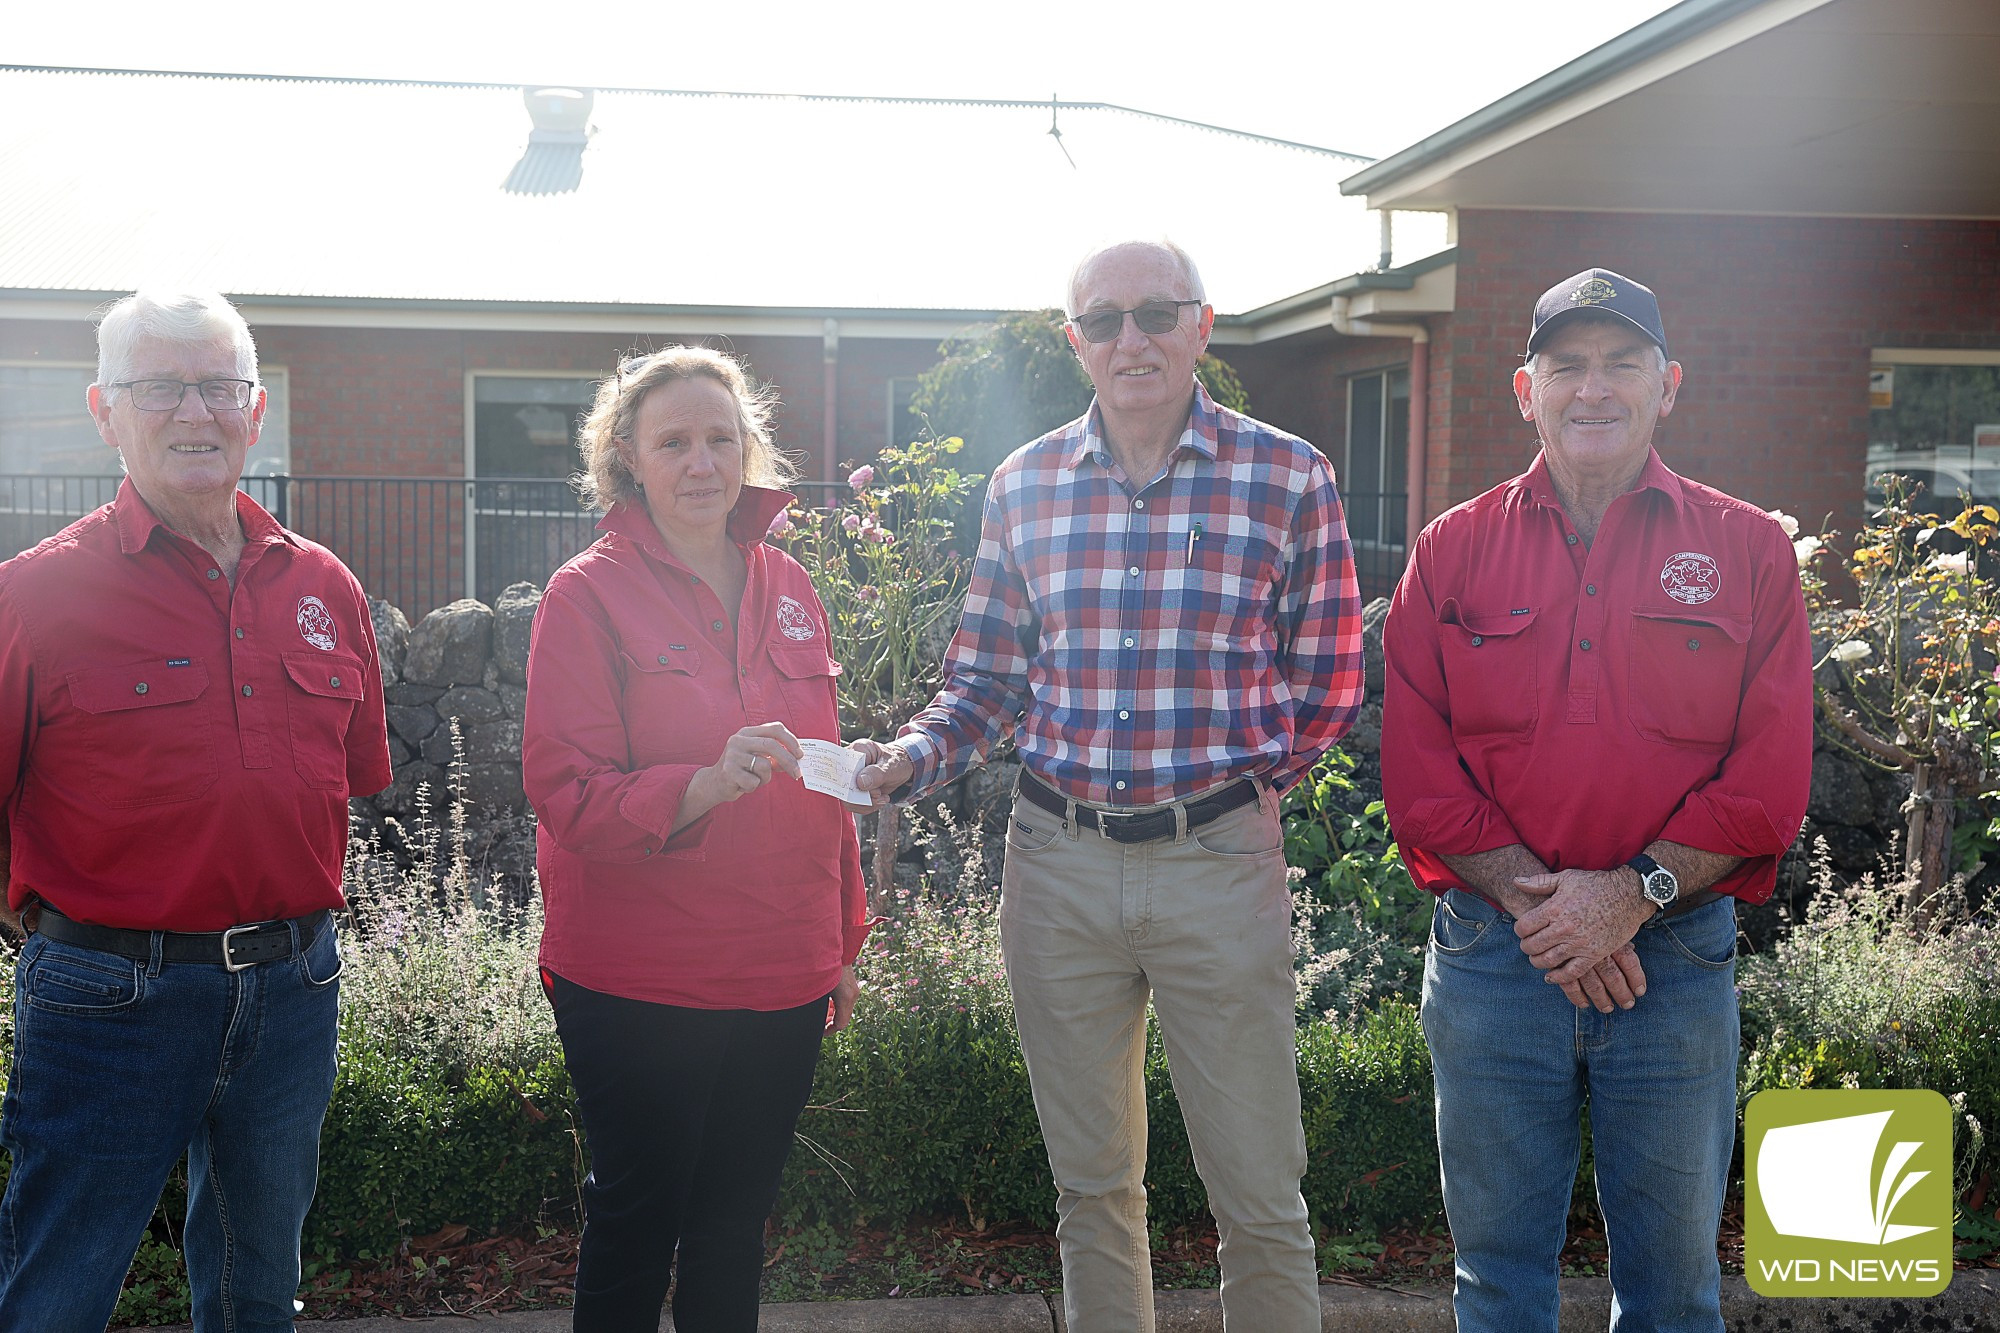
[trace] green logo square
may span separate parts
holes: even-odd
[[[1745,1267],[1750,1288],[1763,1296],[1930,1296],[1946,1290],[1953,1272],[1952,1119],[1946,1098],[1930,1090],[1774,1090],[1757,1093],[1745,1110],[1746,1164]]]

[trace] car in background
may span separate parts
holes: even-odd
[[[1886,503],[1881,478],[1892,473],[1908,479],[1916,489],[1911,504],[1912,511],[1945,518],[1956,517],[1964,507],[1963,496],[1976,503],[2000,505],[2000,461],[1961,456],[1941,458],[1927,451],[1871,458],[1866,465],[1867,498],[1872,512]]]

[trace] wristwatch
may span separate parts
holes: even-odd
[[[1649,856],[1642,853],[1624,863],[1639,874],[1643,896],[1663,913],[1673,906],[1679,896],[1679,885],[1676,876]]]

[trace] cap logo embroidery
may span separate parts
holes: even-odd
[[[1684,605],[1700,605],[1713,599],[1719,591],[1719,569],[1714,558],[1706,554],[1683,551],[1670,556],[1662,568],[1660,579],[1663,590],[1670,598]]]
[[[324,601],[314,596],[307,596],[300,599],[297,609],[297,623],[303,639],[309,644],[323,651],[333,651],[337,646],[337,626]]]
[[[1576,289],[1570,296],[1571,303],[1583,305],[1596,305],[1613,299],[1619,294],[1610,282],[1602,278],[1593,278]]]
[[[788,595],[780,596],[777,608],[777,620],[780,631],[788,639],[799,641],[811,640],[817,635],[817,629],[813,616],[801,603]]]

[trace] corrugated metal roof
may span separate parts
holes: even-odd
[[[1375,218],[1338,188],[1360,158],[1107,106],[1062,104],[1060,144],[1049,135],[1051,105],[597,89],[588,146],[531,144],[520,87],[0,67],[0,288],[106,292],[159,283],[209,286],[244,295],[694,306],[895,309],[1014,309],[1058,303],[1068,267],[1087,246],[1112,236],[1170,234],[1196,255],[1218,310],[1242,312],[1370,266],[1379,245]],[[1423,253],[1399,226],[1399,261]]]

